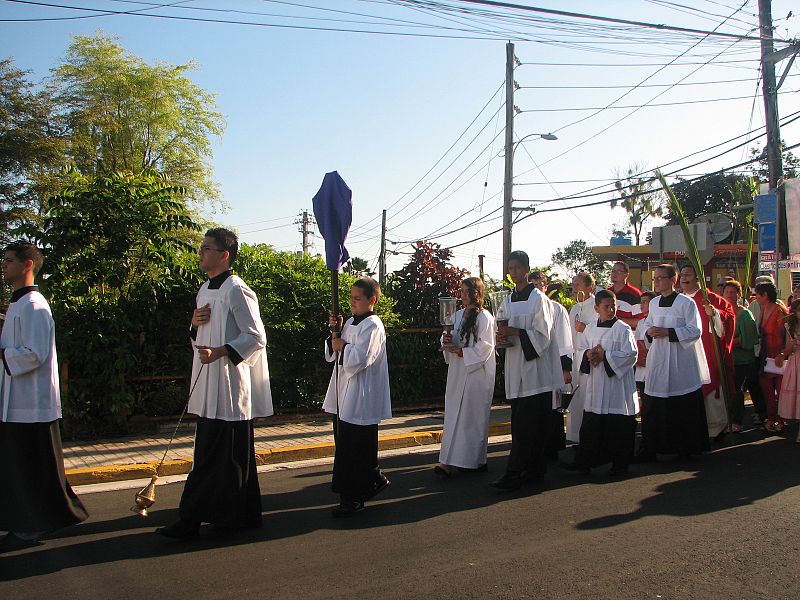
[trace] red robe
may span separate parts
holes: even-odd
[[[708,293],[709,303],[719,311],[724,328],[724,334],[719,340],[721,357],[728,380],[729,389],[733,389],[733,382],[732,377],[734,366],[732,352],[733,339],[735,331],[735,311],[729,302],[721,296],[709,290]],[[703,323],[702,342],[710,373],[711,383],[703,385],[703,394],[705,398],[712,392],[717,392],[716,396],[719,397],[719,389],[721,385],[720,371],[717,361],[711,329],[711,318],[706,315],[702,291],[698,290],[691,298],[695,301]]]

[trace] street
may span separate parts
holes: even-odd
[[[437,452],[409,453],[381,460],[392,485],[361,514],[337,521],[329,513],[336,499],[329,489],[330,464],[261,473],[265,528],[236,535],[224,534],[204,525],[199,539],[179,543],[152,534],[155,528],[175,521],[182,484],[160,485],[150,517],[143,519],[130,512],[135,489],[81,495],[91,515],[89,521],[50,536],[41,546],[0,556],[0,598],[220,598],[249,596],[268,598],[766,598],[800,598],[800,446],[793,443],[794,427],[786,439],[750,431],[728,439],[712,453],[688,463],[666,462],[632,467],[632,478],[609,479],[606,466],[594,470],[590,478],[564,472],[551,464],[543,494],[498,493],[486,484],[502,473],[509,444],[491,445],[488,473],[460,475],[441,482],[432,472]]]

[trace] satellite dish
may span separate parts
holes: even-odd
[[[693,223],[706,223],[711,237],[715,243],[720,243],[730,237],[733,231],[733,221],[731,217],[720,213],[711,213],[699,216]]]

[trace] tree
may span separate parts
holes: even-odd
[[[368,260],[357,257],[351,257],[348,262],[344,265],[343,270],[349,274],[358,277],[362,277],[366,276],[371,277],[376,273],[369,269]]]
[[[35,91],[33,84],[26,80],[27,73],[15,68],[10,59],[2,59],[0,63],[0,244],[4,245],[19,235],[20,229],[36,222],[39,216],[40,199],[44,190],[36,186],[35,181],[39,173],[57,168],[62,162],[63,142],[53,122],[53,107],[49,94]]]
[[[682,180],[671,187],[682,206],[688,222],[694,221],[697,217],[711,213],[723,213],[735,216],[740,220],[746,217],[753,209],[744,212],[733,210],[736,205],[752,203],[752,187],[750,178],[736,174],[714,173],[692,181]],[[678,224],[678,219],[670,211],[666,213],[667,224],[674,225]]]
[[[760,181],[765,182],[769,182],[769,171],[766,145],[762,148],[751,148],[750,153],[751,159],[759,158],[758,162],[750,164],[751,173]],[[784,150],[786,143],[781,139],[782,158],[784,174],[784,178],[797,178],[800,171],[800,158],[796,157],[791,151]]]
[[[60,361],[69,366],[69,387],[63,398],[65,416],[71,434],[123,432],[137,404],[154,401],[131,381],[132,377],[173,374],[186,364],[186,354],[175,349],[188,350],[187,324],[200,278],[196,268],[195,250],[200,238],[200,226],[194,222],[185,200],[183,188],[174,185],[162,174],[152,171],[136,174],[85,175],[72,170],[68,187],[49,201],[49,209],[37,238],[47,254],[43,270],[48,276],[42,283],[59,327],[58,348]],[[176,386],[170,397],[178,398],[178,411],[188,392]],[[161,393],[155,401],[164,403],[166,394]]]
[[[621,206],[628,214],[627,222],[630,227],[635,239],[635,245],[639,246],[645,222],[652,218],[662,216],[664,209],[663,195],[651,177],[640,175],[645,169],[643,165],[633,164],[623,178],[617,171],[618,180],[614,183],[620,198],[616,198],[611,201],[611,207]]]
[[[406,324],[421,327],[439,325],[438,300],[439,296],[450,296],[459,297],[460,282],[469,274],[466,270],[458,268],[448,262],[452,255],[452,250],[443,249],[436,243],[425,241],[414,243],[414,252],[409,261],[402,269],[393,273],[390,279],[389,293],[396,302],[396,310]]]
[[[606,262],[594,255],[589,245],[583,240],[574,240],[562,248],[560,248],[550,257],[554,264],[562,268],[570,278],[583,271],[592,274],[597,281],[604,281],[608,278],[609,268]]]
[[[209,160],[212,154],[210,136],[222,134],[225,120],[217,110],[214,97],[191,81],[186,74],[195,69],[195,64],[171,65],[167,64],[149,65],[120,46],[115,38],[104,35],[90,36],[77,35],[68,49],[63,63],[52,70],[57,91],[55,100],[67,126],[68,156],[82,173],[100,175],[124,170],[136,173],[151,168],[167,174],[173,182],[186,188],[190,198],[201,201],[216,201],[219,197],[218,187],[213,181]]]

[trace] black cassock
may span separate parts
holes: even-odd
[[[62,447],[58,420],[47,423],[30,423],[0,422],[0,481],[4,482],[0,496],[0,530],[30,533],[48,532],[82,522],[88,517],[87,511],[68,483],[64,472]]]

